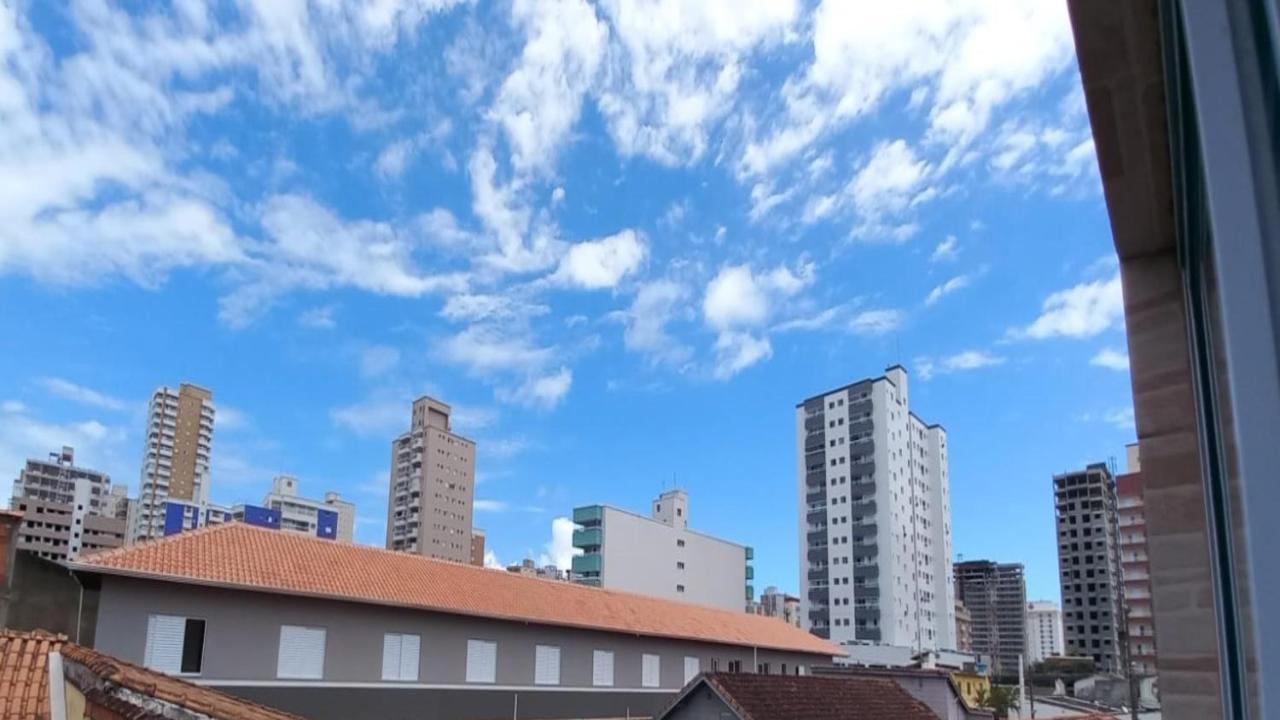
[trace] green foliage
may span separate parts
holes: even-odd
[[[1018,701],[1016,688],[1009,686],[992,685],[989,691],[984,688],[979,690],[977,697],[978,706],[991,709],[996,717],[1003,718],[1008,716],[1009,710],[1018,707]]]

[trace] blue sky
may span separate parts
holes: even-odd
[[[1050,475],[1092,461],[1120,458],[1133,433],[1120,289],[1064,4],[1057,2],[792,3],[781,0],[542,2],[191,0],[131,4],[136,15],[93,0],[0,5],[0,468],[15,475],[23,459],[72,443],[81,461],[136,489],[146,399],[156,386],[189,380],[212,388],[218,408],[211,495],[220,502],[259,501],[275,472],[298,474],[308,495],[336,489],[358,504],[358,539],[381,543],[389,440],[407,427],[411,398],[429,392],[455,405],[457,428],[478,441],[477,522],[502,563],[528,556],[566,561],[565,517],[576,504],[606,503],[639,510],[674,481],[690,490],[692,525],[756,547],[756,584],[796,589],[794,403],[900,362],[912,372],[914,410],[950,431],[954,548],[966,557],[1026,562],[1031,596],[1057,598]]]

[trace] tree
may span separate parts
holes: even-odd
[[[1015,688],[1008,686],[991,685],[989,692],[986,688],[980,689],[977,696],[978,706],[991,709],[996,718],[1008,718],[1009,710],[1019,706]]]

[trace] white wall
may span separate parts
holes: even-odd
[[[603,587],[721,608],[734,611],[743,611],[745,607],[745,550],[743,546],[667,525],[641,516],[605,506],[602,525],[603,533],[601,583]],[[684,540],[684,548],[678,545],[679,540]],[[685,563],[682,570],[678,566],[679,561]],[[684,592],[677,591],[677,586],[683,586]]]

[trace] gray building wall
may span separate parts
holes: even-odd
[[[661,716],[661,720],[736,720],[739,716],[717,696],[707,685],[703,685],[681,700],[680,704]]]
[[[230,692],[313,717],[353,717],[338,711],[343,702],[314,705],[310,692],[317,686],[373,689],[369,706],[387,709],[381,716],[359,711],[361,717],[400,717],[401,703],[419,707],[415,717],[484,717],[478,712],[504,708],[500,715],[510,716],[510,695],[520,693],[523,718],[534,708],[524,696],[553,694],[562,697],[558,709],[575,708],[616,717],[637,713],[636,698],[642,698],[645,714],[654,712],[684,685],[684,656],[698,656],[701,670],[724,669],[735,659],[746,669],[767,661],[774,670],[827,662],[831,659],[800,654],[523,623],[318,599],[192,586],[104,575],[98,616],[96,649],[142,664],[149,614],[173,614],[206,620],[203,668],[196,682],[215,685]],[[323,626],[326,630],[326,655],[322,681],[275,681],[280,625]],[[418,683],[381,681],[382,636],[387,632],[413,633],[422,637]],[[497,642],[496,682],[492,685],[465,683],[466,649],[469,638]],[[534,653],[538,643],[561,647],[561,685],[551,687],[534,686]],[[591,687],[593,650],[614,651],[614,688]],[[641,687],[641,654],[660,655],[660,688]],[[422,702],[462,703],[467,712],[453,715],[429,715],[421,713]],[[565,694],[606,696],[568,701]]]

